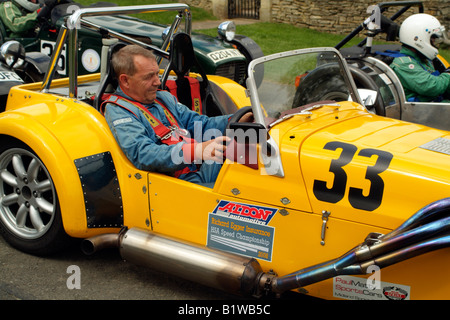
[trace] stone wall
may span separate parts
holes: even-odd
[[[213,6],[213,0],[187,0],[183,1],[180,1],[181,3],[183,2],[189,5],[190,6],[199,7],[212,12]],[[174,1],[174,2],[178,2],[179,1]],[[223,4],[226,5],[226,3]]]
[[[271,21],[274,22],[289,23],[299,27],[305,27],[322,31],[336,33],[348,33],[360,24],[364,19],[368,17],[367,8],[376,3],[372,0],[359,0],[355,1],[347,0],[272,0]],[[423,1],[425,12],[433,15],[440,20],[441,23],[445,25],[447,30],[450,30],[450,1],[434,0]],[[389,16],[401,7],[389,8],[388,13],[383,15]],[[409,15],[404,14],[396,21],[400,22]],[[408,13],[418,13],[417,9],[410,9]]]
[[[364,19],[368,17],[367,10],[368,6],[382,2],[383,1],[363,0],[261,0],[261,5],[260,20],[272,22],[287,23],[300,27],[304,27],[321,31],[334,33],[345,34],[350,32],[361,23]],[[434,15],[445,26],[447,31],[450,31],[450,1],[446,0],[423,0],[425,12]],[[228,0],[185,0],[185,2],[192,6],[201,7],[212,12],[221,19],[226,19]],[[397,8],[391,8],[386,16],[390,16],[391,12],[395,12]],[[397,22],[401,22],[408,14],[404,14]],[[410,12],[417,12],[417,8],[416,10]]]

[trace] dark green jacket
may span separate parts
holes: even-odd
[[[36,27],[38,10],[24,15],[20,8],[12,2],[9,1],[0,3],[0,18],[2,22],[5,27],[8,37],[18,37],[25,34],[30,30]]]
[[[418,101],[425,102],[437,101],[438,97],[446,93],[450,94],[450,74],[444,73],[437,76],[432,74],[435,70],[431,61],[427,59],[422,61],[418,54],[403,46],[400,53],[405,54],[407,56],[395,58],[390,66],[396,73],[403,86],[407,100],[415,97]],[[441,101],[444,102],[450,102],[450,101]]]

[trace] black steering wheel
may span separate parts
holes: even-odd
[[[239,122],[240,119],[246,114],[252,112],[252,110],[251,106],[247,106],[237,110],[230,118],[226,127],[227,131],[229,129],[235,129],[233,128],[232,128],[232,124],[235,123]]]

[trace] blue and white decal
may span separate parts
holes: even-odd
[[[267,207],[233,202],[222,200],[208,216],[207,246],[213,248],[268,261],[272,261],[272,256],[275,228],[267,225],[279,209]]]

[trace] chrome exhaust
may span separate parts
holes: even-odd
[[[428,222],[437,220],[440,215],[444,213],[448,215],[450,211],[450,198],[446,198],[435,201],[424,207],[404,222],[403,224],[393,231],[383,236],[383,239],[391,238],[399,234],[409,230],[413,228]]]
[[[385,235],[375,234],[370,234],[363,243],[340,257],[318,265],[306,268],[282,277],[273,277],[271,287],[273,292],[282,292],[302,287],[340,275],[363,275],[367,273],[367,268],[372,265],[377,265],[380,269],[435,250],[450,247],[450,204],[450,197],[441,200],[434,202],[420,210],[398,228]]]
[[[82,250],[87,254],[91,254],[102,248],[115,246],[119,248],[120,254],[124,260],[178,276],[188,280],[235,294],[252,295],[258,279],[263,273],[257,260],[208,248],[193,243],[189,243],[165,236],[158,235],[151,231],[137,228],[132,228],[120,234],[105,234],[86,239],[82,242]]]

